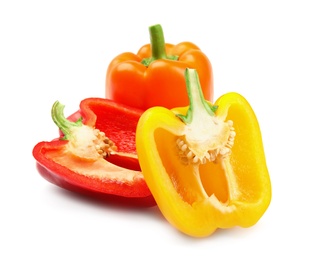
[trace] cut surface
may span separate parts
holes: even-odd
[[[175,188],[182,198],[186,203],[192,204],[197,201],[202,201],[213,194],[216,196],[219,201],[226,203],[228,199],[228,187],[225,172],[221,164],[216,161],[203,164],[193,164],[183,163],[178,152],[178,148],[176,146],[176,141],[177,137],[164,129],[159,128],[155,131],[155,135],[158,152],[164,155],[161,158],[163,164]],[[170,147],[162,145],[164,143],[174,144]],[[199,175],[200,179],[196,176]]]
[[[90,161],[82,160],[78,157],[71,155],[73,154],[65,149],[61,154],[59,150],[53,151],[55,150],[46,151],[45,156],[49,159],[65,167],[78,174],[86,176],[91,178],[95,178],[106,181],[107,180],[119,182],[128,182],[130,183],[138,179],[143,179],[143,176],[141,172],[137,170],[132,170],[121,167],[111,163],[103,159],[99,159],[94,161]]]

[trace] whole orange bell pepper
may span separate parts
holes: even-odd
[[[248,227],[254,225],[262,216],[268,207],[271,199],[271,184],[264,153],[261,133],[257,119],[250,105],[239,93],[228,93],[222,96],[213,104],[205,100],[202,94],[199,81],[195,70],[187,69],[186,74],[188,93],[190,100],[190,105],[186,107],[175,108],[170,110],[162,107],[154,107],[147,110],[143,113],[139,121],[136,132],[136,147],[141,168],[146,182],[165,218],[179,230],[188,235],[196,237],[202,237],[210,235],[218,228],[230,228],[236,226]]]
[[[197,69],[204,95],[207,100],[211,101],[213,96],[213,75],[211,63],[206,55],[194,44],[190,42],[182,42],[176,45],[165,43],[162,27],[159,24],[149,27],[151,43],[145,45],[140,48],[137,54],[126,52],[115,57],[108,66],[106,77],[106,98],[111,99],[117,102],[145,110],[150,107],[159,106],[170,108],[181,106],[187,106],[189,103],[185,85],[184,72],[187,67]]]

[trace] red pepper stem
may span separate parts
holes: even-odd
[[[152,60],[166,58],[165,40],[164,37],[163,30],[161,26],[162,25],[157,24],[149,27],[150,39],[152,56]]]
[[[75,122],[72,122],[66,119],[64,115],[64,108],[65,106],[58,101],[56,101],[53,105],[51,111],[51,115],[54,122],[59,128],[60,130],[64,135],[63,140],[68,140],[71,135],[71,131],[73,128],[74,127],[78,127],[82,126],[82,120],[81,118]]]

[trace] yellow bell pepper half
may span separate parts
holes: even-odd
[[[230,228],[236,226],[249,227],[257,223],[269,206],[271,199],[271,184],[266,162],[260,129],[256,116],[250,105],[245,98],[236,93],[228,93],[222,96],[213,104],[204,100],[197,72],[193,69],[186,69],[185,73],[187,89],[190,102],[189,107],[174,108],[170,110],[162,107],[154,107],[147,110],[142,114],[137,127],[136,136],[136,144],[139,161],[145,180],[153,195],[164,217],[175,227],[182,232],[193,237],[203,237],[211,235],[218,228]]]

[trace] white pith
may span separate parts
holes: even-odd
[[[195,123],[186,126],[186,135],[177,139],[177,145],[179,149],[179,154],[182,159],[188,163],[192,163],[195,164],[199,163],[203,164],[209,161],[215,161],[218,156],[224,158],[231,154],[231,149],[234,143],[235,136],[236,134],[233,127],[233,122],[230,120],[226,122],[221,120],[216,117],[212,117],[207,115],[206,120],[200,121],[198,125]]]
[[[177,145],[179,149],[179,156],[186,162],[196,164],[200,163],[203,164],[209,161],[215,161],[218,156],[219,156],[224,158],[231,154],[231,149],[234,143],[234,139],[236,134],[233,125],[233,121],[229,120],[226,122],[221,118],[215,115],[213,107],[205,101],[200,87],[198,76],[195,70],[187,70],[186,74],[190,104],[189,110],[183,120],[185,121],[185,134],[177,140]]]
[[[115,152],[117,148],[114,144],[105,134],[105,133],[100,131],[100,130],[89,127],[89,126],[84,125],[73,129],[71,136],[71,140],[69,140],[68,147],[69,151],[73,154],[78,157],[92,160],[96,160],[101,157],[105,158],[109,156],[111,152]]]

